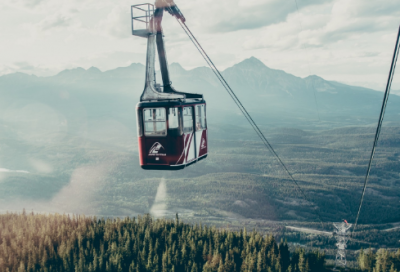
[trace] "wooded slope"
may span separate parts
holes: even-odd
[[[29,214],[24,213],[20,214],[0,214],[0,271],[189,271],[300,271],[324,271],[324,255],[317,252],[306,253],[301,248],[290,254],[286,242],[277,243],[272,236],[263,236],[256,232],[247,233],[246,229],[239,232],[226,231],[199,225],[193,226],[179,222],[178,216],[175,220],[154,220],[149,216],[110,220],[91,218],[81,216]]]

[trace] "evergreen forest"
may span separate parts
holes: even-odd
[[[80,216],[29,214],[19,214],[0,214],[0,271],[185,271],[189,272],[206,271],[324,271],[324,255],[317,252],[306,253],[300,249],[291,254],[285,242],[277,243],[272,236],[264,236],[254,231],[248,233],[245,229],[238,232],[233,232],[200,225],[190,225],[180,222],[178,217],[174,220],[154,220],[148,215],[136,218],[114,219],[99,219]]]
[[[325,255],[318,251],[306,251],[300,246],[290,253],[288,245],[285,241],[276,242],[272,235],[263,235],[255,231],[249,232],[245,229],[238,231],[230,231],[204,225],[191,225],[180,222],[177,214],[175,220],[153,219],[149,214],[135,218],[98,219],[94,217],[52,214],[48,215],[24,212],[20,214],[10,213],[0,215],[0,271],[159,271],[183,271],[187,272],[216,271],[280,271],[298,272],[331,271],[325,264]],[[400,271],[400,250],[394,253],[381,248],[375,253],[372,249],[360,251],[358,258],[359,269],[352,270],[375,272],[388,271],[392,272]]]

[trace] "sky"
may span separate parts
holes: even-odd
[[[270,68],[283,70],[300,77],[317,75],[327,79],[384,91],[400,21],[400,4],[398,0],[367,1],[363,0],[264,0],[175,0],[187,20],[187,24],[218,67],[224,69],[252,56],[258,58]],[[143,3],[139,0],[67,0],[1,0],[0,5],[0,75],[16,72],[21,72],[43,76],[53,75],[65,69],[80,67],[87,69],[94,66],[104,71],[136,63],[145,63],[146,39],[131,35],[130,5]],[[178,24],[169,14],[165,14],[163,24],[169,63],[177,62],[187,69],[207,65]],[[397,71],[393,84],[393,89],[400,90],[400,72]]]

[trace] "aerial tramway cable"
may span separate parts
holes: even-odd
[[[193,34],[185,23],[176,18],[178,22],[190,39],[204,59],[216,76],[235,103],[243,114],[263,143],[267,148],[275,157],[290,178],[295,184],[305,200],[312,203],[304,192],[301,188],[279,156],[273,148],[260,129],[246,109],[241,102],[215,65]],[[323,222],[319,213],[317,209],[315,211],[323,228]]]
[[[388,100],[393,79],[397,61],[399,53],[400,48],[400,26],[397,37],[394,51],[390,70],[382,104],[381,110],[379,118],[373,145],[370,157],[366,174],[363,188],[361,196],[358,210],[357,215],[352,233],[352,236],[356,228],[362,206],[368,180],[371,168],[373,157],[374,159],[375,150],[378,142],[383,121]]]

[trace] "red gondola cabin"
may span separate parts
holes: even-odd
[[[191,164],[207,157],[208,146],[207,141],[206,104],[204,100],[197,102],[140,102],[137,106],[138,140],[139,144],[140,164],[143,169],[177,170],[182,169]]]
[[[171,86],[161,24],[164,9],[184,23],[185,19],[173,1],[168,1],[169,6],[165,6],[165,1],[157,0],[155,5],[145,4],[132,6],[132,28],[135,22],[147,24],[145,29],[132,29],[132,34],[138,36],[147,38],[147,51],[145,87],[137,107],[137,123],[140,164],[143,169],[160,170],[178,170],[207,157],[208,148],[207,137],[206,102],[201,94],[178,92]],[[155,69],[155,48],[157,46],[163,85],[156,84]],[[145,12],[144,16],[133,17],[134,10]]]

